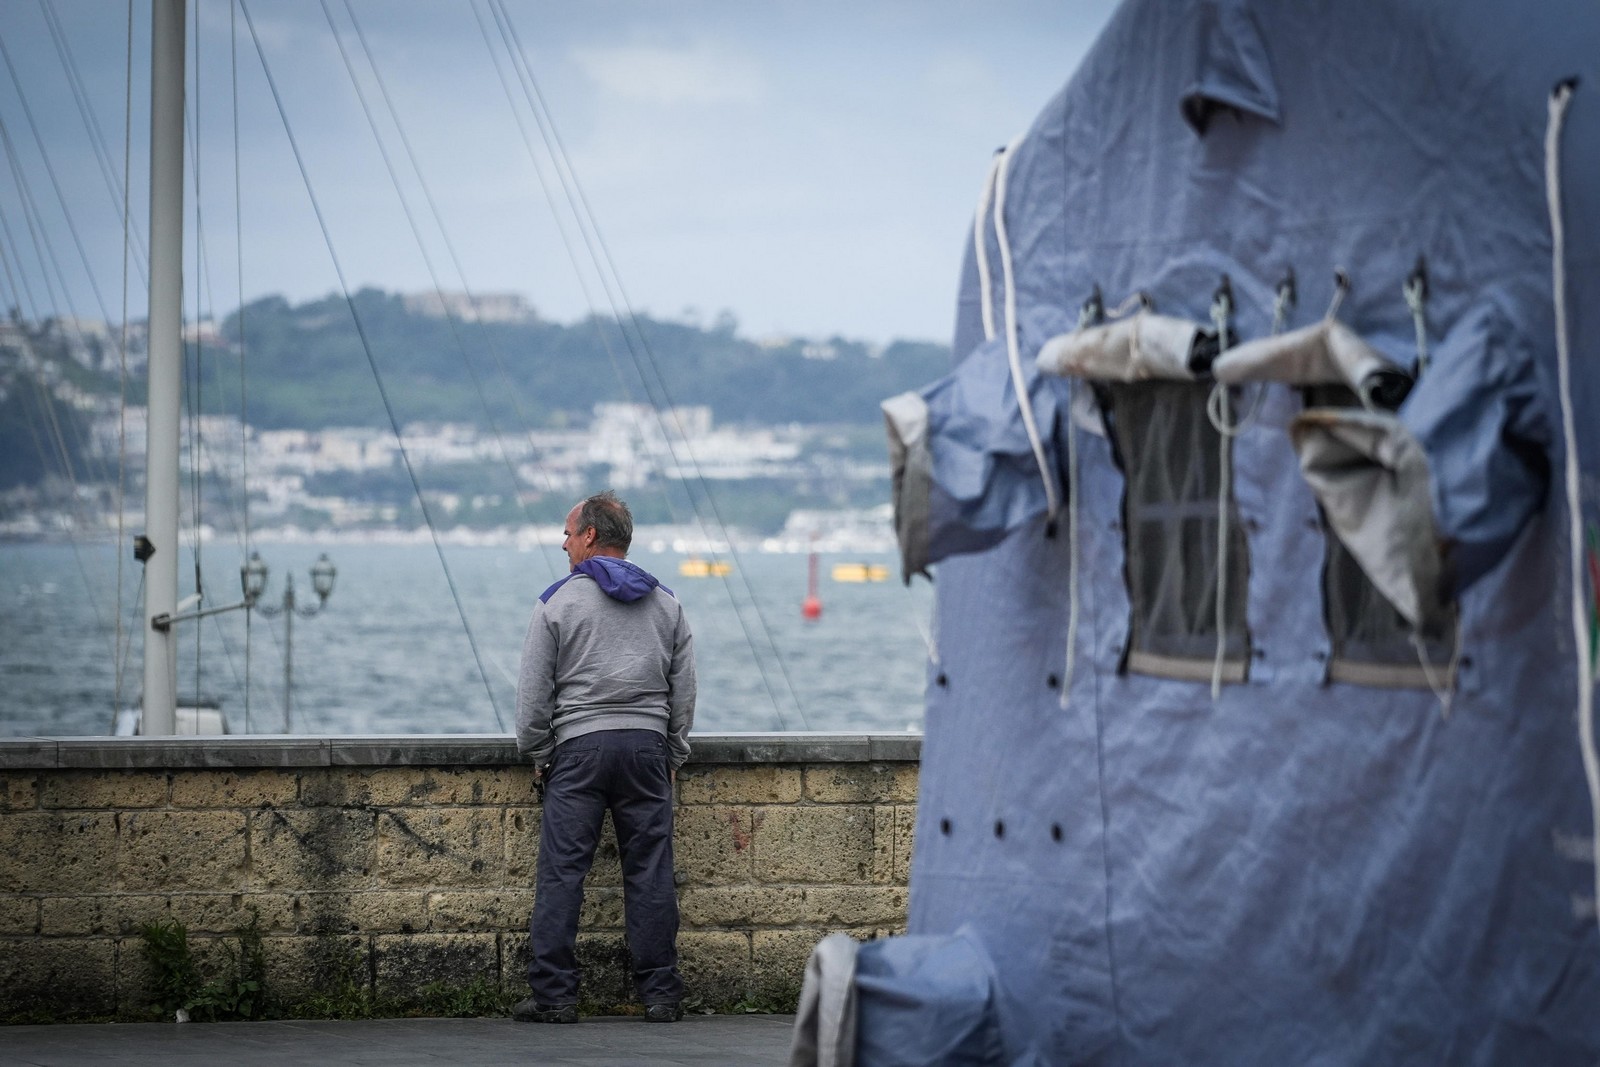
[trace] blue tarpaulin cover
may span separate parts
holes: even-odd
[[[938,659],[931,663],[908,927],[912,936],[973,938],[992,964],[1000,1064],[1594,1064],[1600,1061],[1600,979],[1590,806],[1575,722],[1577,682],[1545,154],[1549,99],[1558,80],[1579,76],[1559,141],[1574,406],[1585,521],[1594,521],[1600,485],[1600,6],[1479,0],[1128,0],[1073,77],[1008,155],[1004,216],[1014,270],[1018,347],[1049,470],[1077,510],[1077,592],[1064,522],[1048,537],[1040,469],[1020,421],[1006,350],[1001,271],[981,294],[975,247],[966,251],[951,377],[924,391],[931,462]],[[1105,394],[1085,381],[1040,374],[1034,361],[1046,340],[1077,328],[1080,304],[1099,287],[1110,306],[1142,290],[1161,313],[1207,325],[1222,275],[1232,286],[1231,326],[1241,343],[1270,333],[1278,284],[1292,269],[1298,298],[1282,328],[1312,325],[1332,303],[1339,269],[1351,283],[1336,317],[1396,366],[1411,368],[1420,352],[1403,290],[1421,255],[1426,262],[1426,366],[1395,416],[1426,459],[1425,489],[1455,611],[1456,662],[1432,664],[1449,702],[1423,685],[1349,684],[1330,674],[1329,525],[1298,463],[1288,427],[1310,401],[1292,384],[1267,384],[1231,450],[1231,502],[1247,548],[1247,677],[1220,685],[1131,669],[1128,470]],[[878,968],[868,944],[857,967],[881,976],[859,1001],[860,1049],[885,1048],[961,1015],[948,1009],[914,1013],[916,969]],[[994,226],[982,224],[988,265],[1002,262]]]

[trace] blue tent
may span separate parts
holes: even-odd
[[[1589,3],[1404,0],[1127,0],[1065,89],[991,168],[966,252],[950,376],[887,405],[905,572],[935,575],[938,656],[931,661],[908,936],[814,958],[801,1027],[829,1023],[799,1045],[837,1063],[1593,1064],[1600,1061],[1600,974],[1592,768],[1591,569],[1600,565],[1600,9]]]

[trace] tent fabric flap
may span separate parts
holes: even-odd
[[[949,1067],[997,1067],[1005,1062],[996,1005],[996,982],[993,963],[976,935],[964,928],[949,935],[909,935],[875,941],[862,946],[857,953],[855,979],[859,1018],[857,1062],[874,1067],[922,1067],[933,1063]]]
[[[789,1067],[854,1067],[858,1003],[854,979],[859,944],[844,933],[834,933],[824,938],[813,950],[805,969],[796,1015]]]
[[[883,403],[893,479],[895,525],[905,581],[948,556],[990,549],[1010,532],[1049,510],[1039,463],[1024,426],[1002,339],[981,344],[950,374],[918,392],[902,394]],[[1064,383],[1054,383],[1034,372],[1027,382],[1027,399],[1041,433],[1048,475],[1064,486],[1056,444],[1056,425],[1065,414]]]
[[[1197,134],[1204,136],[1215,114],[1228,111],[1248,114],[1275,124],[1280,121],[1279,96],[1266,46],[1249,8],[1236,0],[1213,0],[1196,6],[1194,14],[1200,40],[1199,59],[1194,77],[1179,99],[1183,118]]]
[[[1191,368],[1191,358],[1204,331],[1199,325],[1183,319],[1142,311],[1130,317],[1052,337],[1042,346],[1037,359],[1039,370],[1051,375],[1126,382],[1155,379],[1188,380],[1196,377]]]
[[[1215,361],[1211,370],[1217,380],[1230,385],[1269,380],[1299,386],[1339,384],[1349,387],[1367,406],[1394,410],[1404,400],[1412,384],[1411,376],[1362,339],[1354,330],[1336,319],[1326,318],[1318,323],[1285,333],[1251,340],[1228,350]]]
[[[1373,584],[1417,632],[1432,635],[1441,633],[1451,622],[1449,582],[1432,511],[1428,462],[1419,444],[1394,416],[1353,409],[1315,409],[1302,413],[1290,424],[1290,434],[1302,471],[1334,532]]]

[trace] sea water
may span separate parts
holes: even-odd
[[[292,572],[298,609],[317,606],[308,568],[325,551],[338,569],[334,592],[317,616],[293,618],[288,732],[303,734],[508,733],[515,720],[515,680],[523,637],[536,596],[567,569],[559,548],[445,546],[442,560],[432,544],[257,545],[270,574],[262,605],[280,613],[232,611],[177,625],[179,702],[218,701],[234,733],[282,733],[285,728],[285,658],[284,575]],[[931,591],[920,579],[908,590],[899,582],[891,557],[823,556],[820,561],[821,620],[802,619],[808,564],[805,554],[739,552],[727,577],[681,577],[678,554],[641,551],[630,556],[678,594],[694,630],[699,680],[697,732],[792,730],[895,732],[921,729]],[[141,565],[108,544],[0,544],[0,736],[110,734],[116,707],[137,705],[142,684]],[[206,608],[240,601],[238,548],[208,545],[199,550]],[[892,576],[886,582],[839,583],[829,580],[833,562],[888,564]],[[180,565],[180,599],[194,592],[194,551],[185,549]]]

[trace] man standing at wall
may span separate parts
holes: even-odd
[[[578,972],[575,947],[584,879],[592,863],[605,811],[610,810],[624,874],[625,923],[636,987],[650,1022],[679,1020],[684,986],[677,967],[678,908],[673,872],[673,788],[676,772],[687,758],[696,693],[692,637],[680,603],[657,579],[626,559],[634,528],[626,504],[609,490],[583,500],[566,516],[564,544],[572,572],[540,595],[524,644],[518,692],[517,749],[533,760],[544,797],[535,904],[531,917],[528,974],[532,995],[512,1008],[518,1021],[577,1022]]]

